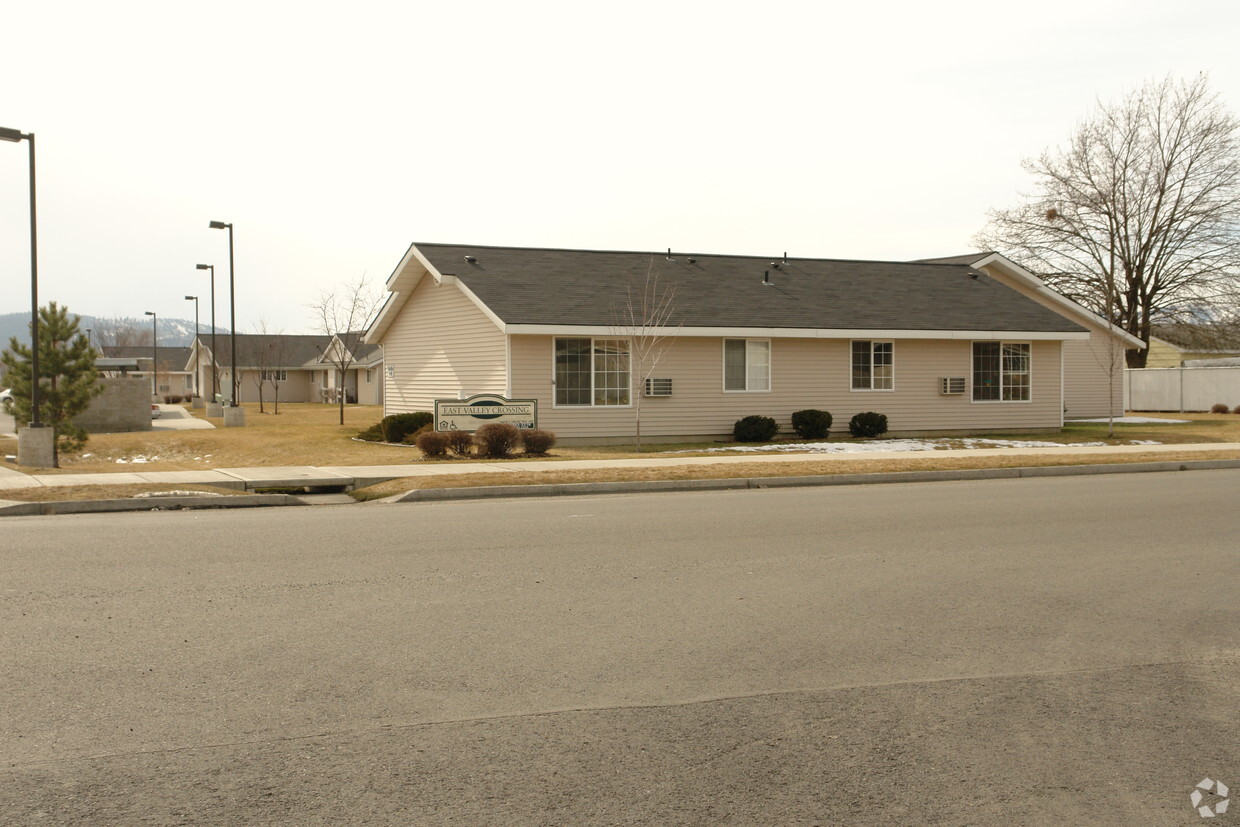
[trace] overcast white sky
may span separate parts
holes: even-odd
[[[1019,161],[1063,141],[1099,98],[1113,100],[1150,78],[1206,72],[1226,105],[1240,112],[1240,4],[1230,2],[875,3],[864,11],[822,2],[523,2],[56,2],[7,3],[0,19],[0,125],[37,134],[41,304],[54,300],[92,316],[193,316],[192,293],[208,317],[208,280],[198,261],[217,265],[217,320],[227,326],[227,233],[207,229],[213,218],[236,224],[237,330],[252,331],[260,321],[287,332],[315,332],[307,307],[323,290],[366,276],[381,286],[412,241],[613,249],[899,260],[967,251],[989,208],[1009,205],[1026,184]],[[0,143],[0,313],[29,310],[27,144]]]

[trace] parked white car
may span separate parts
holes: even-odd
[[[13,397],[11,389],[7,389],[0,390],[0,409],[12,402]]]

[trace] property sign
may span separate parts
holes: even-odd
[[[480,394],[461,400],[434,400],[435,431],[474,431],[482,425],[492,422],[506,422],[520,429],[533,429],[537,427],[537,399],[515,400],[492,394]]]

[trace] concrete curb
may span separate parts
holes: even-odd
[[[295,496],[284,494],[266,494],[260,495],[217,496],[185,496],[41,502],[18,502],[0,506],[0,516],[28,516],[61,514],[202,509],[245,508],[276,506],[307,505]]]
[[[1175,462],[1160,462],[973,469],[804,476],[586,483],[429,489],[420,489],[375,501],[381,503],[454,501],[498,497],[504,498],[677,491],[725,490],[846,485],[858,485],[990,479],[1002,479],[1128,473],[1142,473],[1240,468],[1240,460],[1223,459]]]

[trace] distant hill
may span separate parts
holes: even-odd
[[[116,332],[130,329],[140,341],[124,342],[120,344],[150,344],[151,321],[149,317],[135,318],[103,318],[80,314],[80,328],[84,331],[90,328],[92,341],[96,344],[116,344]],[[157,324],[160,346],[188,346],[192,343],[194,332],[194,320],[160,317]],[[0,315],[0,349],[7,348],[10,338],[16,336],[25,344],[29,341],[29,313],[12,313]],[[210,332],[209,326],[201,326],[204,336]],[[228,332],[223,328],[218,328],[218,332]]]

